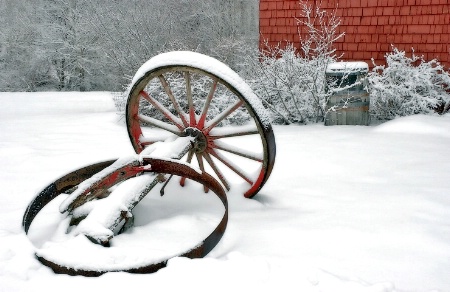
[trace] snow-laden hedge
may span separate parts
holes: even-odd
[[[304,124],[322,121],[325,115],[325,106],[330,94],[326,89],[325,84],[325,72],[327,65],[336,59],[328,55],[320,55],[313,57],[303,56],[292,44],[288,44],[285,48],[278,47],[269,49],[261,53],[258,61],[253,64],[250,76],[248,76],[247,80],[255,92],[261,99],[264,105],[270,110],[273,123],[280,124],[289,124],[293,123]]]
[[[428,61],[424,60],[423,56],[418,56],[413,53],[411,57],[408,57],[405,52],[393,47],[392,52],[386,54],[386,65],[381,65],[377,66],[374,62],[374,68],[368,75],[368,81],[371,101],[370,108],[371,113],[374,118],[382,120],[389,120],[399,116],[406,116],[416,114],[425,114],[444,113],[450,111],[450,73],[435,59]]]
[[[336,61],[335,57],[325,52],[311,57],[306,57],[299,53],[291,44],[284,49],[274,48],[261,53],[258,64],[252,68],[248,81],[252,86],[255,92],[262,100],[265,106],[271,111],[273,122],[282,124],[299,123],[322,122],[326,113],[325,106],[330,95],[330,91],[325,86],[325,74],[326,66],[330,63]],[[450,72],[446,70],[438,60],[426,61],[423,57],[413,54],[409,57],[405,52],[393,47],[392,52],[386,54],[386,65],[377,65],[373,63],[374,67],[371,72],[367,75],[365,83],[370,94],[370,113],[373,118],[379,120],[390,120],[396,117],[418,114],[443,114],[450,111]]]

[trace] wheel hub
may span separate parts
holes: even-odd
[[[185,136],[195,137],[193,148],[196,153],[201,153],[205,151],[207,147],[208,143],[207,142],[207,138],[204,134],[203,132],[196,128],[191,127],[187,127],[184,131]]]

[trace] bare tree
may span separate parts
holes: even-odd
[[[101,70],[98,65],[101,66],[104,61],[101,54],[102,50],[98,41],[98,37],[89,27],[88,21],[91,17],[91,13],[86,7],[88,1],[82,0],[42,0],[42,4],[40,12],[41,21],[39,25],[41,36],[38,46],[47,60],[48,64],[51,68],[56,84],[56,88],[60,90],[93,90],[99,87],[99,81]]]
[[[4,91],[25,90],[34,90],[36,86],[35,80],[40,70],[36,58],[36,47],[33,45],[38,37],[37,29],[30,24],[34,16],[32,8],[28,6],[24,0],[10,1],[4,0],[0,0],[0,6],[5,9],[0,9],[0,23],[2,24],[0,30],[0,90]]]
[[[222,1],[172,0],[165,1],[153,0],[106,1],[102,0],[38,0],[34,1],[18,0],[14,1],[0,0],[1,6],[2,27],[0,31],[0,68],[5,69],[1,71],[0,90],[101,90],[120,91],[128,83],[130,78],[141,64],[160,52],[183,49],[197,51],[219,58],[237,69],[243,54],[251,47],[256,51],[258,42],[258,0],[248,0]]]

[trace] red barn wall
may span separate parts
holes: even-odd
[[[321,1],[313,0],[305,0],[312,5],[318,5],[322,2],[320,7],[330,13],[336,8],[336,15],[340,17],[341,21],[338,32],[345,32],[345,36],[334,43],[338,55],[343,54],[342,59],[364,61],[372,65],[371,58],[375,60],[376,64],[384,64],[384,57],[386,53],[391,52],[391,44],[399,49],[407,52],[409,57],[413,48],[416,55],[423,55],[426,61],[436,58],[449,70],[450,65],[450,0],[325,0]],[[266,39],[270,45],[284,44],[288,41],[298,46],[300,41],[296,18],[301,20],[299,0],[260,0],[260,48]]]

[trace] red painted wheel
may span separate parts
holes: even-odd
[[[138,70],[130,87],[126,110],[126,119],[128,134],[136,153],[142,152],[144,148],[172,137],[191,136],[195,138],[195,143],[183,159],[216,177],[227,190],[237,188],[244,193],[244,197],[252,197],[259,191],[267,180],[273,168],[276,151],[274,134],[266,112],[260,101],[245,82],[231,69],[215,59],[194,52],[172,52],[159,55],[151,59]],[[181,177],[180,184],[184,185],[186,179]]]

